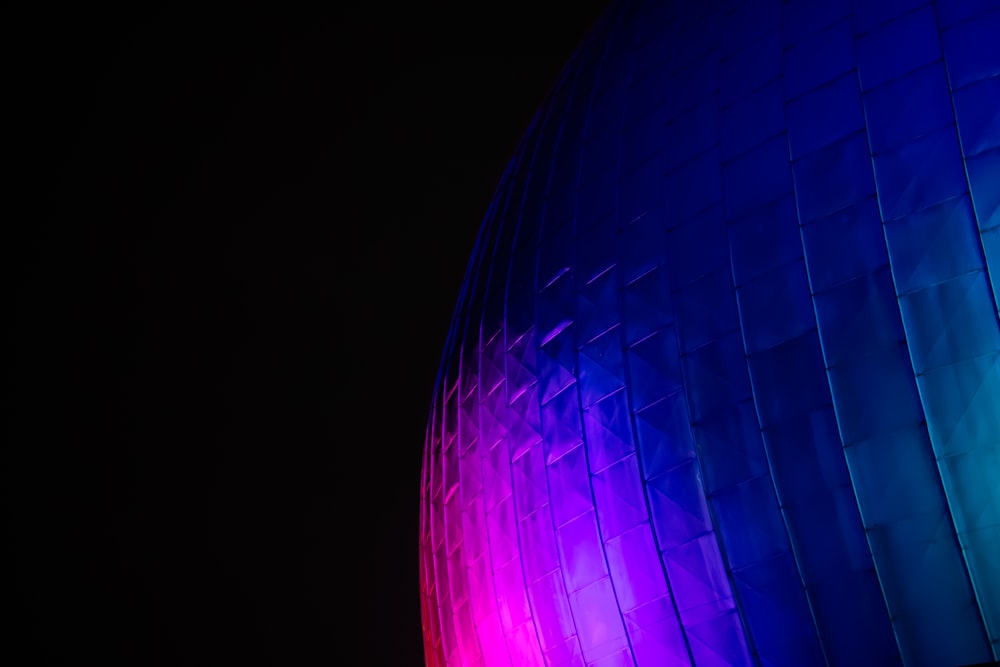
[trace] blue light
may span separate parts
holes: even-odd
[[[481,229],[445,349],[427,433],[421,507],[421,584],[428,665],[966,665],[1000,659],[1000,322],[997,315],[1000,239],[1000,5],[995,1],[890,2],[636,2],[627,0],[612,7],[571,62],[520,142]]]

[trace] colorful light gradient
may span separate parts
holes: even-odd
[[[615,3],[572,59],[518,146],[483,223],[445,348],[428,425],[421,488],[420,558],[423,625],[427,665],[640,665],[967,665],[1000,659],[1000,319],[1000,2],[993,0],[626,2]]]

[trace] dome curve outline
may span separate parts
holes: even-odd
[[[823,2],[750,0],[743,3],[616,2],[568,64],[521,141],[485,216],[445,347],[428,423],[421,483],[420,547],[421,607],[427,665],[968,665],[1000,659],[1000,236],[1000,51],[1000,2]]]

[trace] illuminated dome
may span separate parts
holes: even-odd
[[[420,558],[423,625],[427,665],[788,665],[967,665],[1000,659],[1000,50],[999,0],[819,2],[814,0],[642,3],[625,0],[612,6],[572,59],[528,128],[485,216],[445,347],[427,430],[421,488]]]

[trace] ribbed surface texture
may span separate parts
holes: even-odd
[[[574,56],[529,126],[484,218],[444,352],[427,428],[420,503],[420,581],[426,661],[431,666],[889,665],[964,666],[1000,659],[1000,2],[996,0],[748,0],[744,2],[625,2],[612,6]]]

